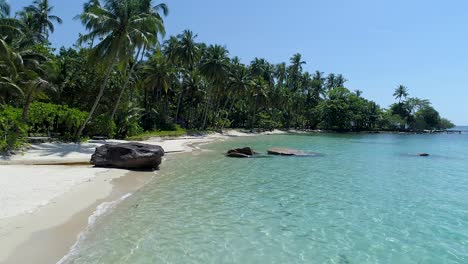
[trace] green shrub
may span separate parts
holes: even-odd
[[[183,136],[187,134],[187,131],[179,126],[180,125],[174,125],[175,130],[168,130],[170,131],[164,130],[152,131],[148,131],[132,136],[127,137],[126,139],[129,140],[144,140],[148,139],[152,137],[176,137]]]
[[[24,142],[24,138],[27,134],[28,126],[22,120],[22,110],[9,106],[4,107],[0,106],[0,151],[5,151],[19,148]]]
[[[103,114],[98,116],[91,120],[91,121],[87,127],[86,134],[90,136],[104,136],[109,138],[113,138],[115,134],[116,128],[115,122],[112,119],[111,121],[109,116],[105,114]]]
[[[273,120],[269,114],[262,112],[259,116],[259,128],[265,129],[268,130],[272,130],[275,128],[280,127],[280,124],[274,120]]]
[[[38,102],[31,103],[28,119],[30,127],[29,133],[44,133],[48,135],[51,133],[58,133],[61,139],[68,140],[73,139],[75,133],[80,126],[86,119],[87,113],[74,108],[70,108],[65,105],[60,105]]]

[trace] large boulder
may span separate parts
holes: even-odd
[[[157,169],[161,163],[164,150],[161,146],[139,143],[122,143],[120,144],[106,144],[97,148],[91,159],[91,163],[97,167],[103,167],[118,168],[136,170],[148,170]]]
[[[240,153],[245,155],[249,155],[250,156],[255,154],[255,153],[252,148],[248,147],[243,147],[245,148],[239,148],[228,150],[227,154],[234,153]]]
[[[248,158],[255,154],[257,154],[249,147],[245,147],[243,148],[239,148],[228,150],[226,156],[236,158]]]
[[[241,153],[236,152],[233,152],[225,154],[229,157],[236,158],[248,158],[252,156]]]

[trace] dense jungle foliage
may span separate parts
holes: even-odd
[[[62,22],[47,0],[35,0],[21,11],[13,15],[6,0],[0,1],[0,150],[19,147],[27,135],[46,135],[68,140],[78,140],[84,136],[101,136],[123,138],[165,130],[180,131],[184,129],[199,130],[233,128],[262,129],[323,129],[341,131],[384,130],[428,130],[451,128],[453,124],[439,115],[429,101],[409,96],[408,89],[401,84],[393,94],[397,102],[384,109],[374,102],[363,97],[361,90],[351,91],[346,88],[346,79],[340,74],[303,71],[305,62],[300,54],[294,54],[288,62],[274,64],[262,58],[255,58],[246,65],[223,46],[198,42],[195,32],[187,30],[176,36],[165,37],[164,19],[169,11],[165,4],[153,5],[152,0],[89,0],[77,16],[87,31],[81,35],[74,47],[53,49],[47,39]]]

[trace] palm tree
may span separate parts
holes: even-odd
[[[44,34],[48,39],[49,33],[53,33],[55,29],[54,22],[61,24],[63,22],[61,18],[57,16],[51,14],[54,7],[50,5],[48,0],[34,0],[32,5],[26,7],[24,12],[32,14],[33,18],[34,18],[35,24],[37,31]]]
[[[258,111],[259,104],[263,103],[267,97],[266,89],[268,88],[268,84],[263,78],[257,77],[252,81],[251,88],[251,97],[253,100],[251,107],[252,107],[251,120],[250,127],[252,130],[255,126],[256,122],[257,109]]]
[[[124,83],[111,115],[110,120],[113,120],[116,113],[120,104],[121,99],[127,87],[134,72],[135,67],[138,63],[138,59],[141,51],[144,56],[145,51],[148,47],[156,45],[158,42],[158,34],[164,35],[165,33],[164,23],[162,18],[158,12],[162,10],[164,16],[167,16],[169,11],[165,4],[161,4],[151,7],[151,0],[145,0],[136,2],[140,4],[134,7],[139,13],[142,18],[149,20],[154,20],[149,23],[155,23],[151,26],[156,26],[152,29],[149,27],[142,29],[144,30],[148,30],[147,34],[139,36],[139,39],[134,43],[133,47],[129,47],[132,53],[136,48],[137,50],[132,65]],[[143,56],[140,58],[143,59]]]
[[[101,42],[92,49],[91,60],[93,62],[99,61],[107,67],[104,74],[104,78],[100,86],[99,92],[87,118],[78,131],[76,136],[79,137],[90,120],[94,113],[103,95],[113,69],[118,60],[127,61],[129,57],[129,54],[133,54],[134,48],[151,43],[151,39],[155,39],[157,33],[161,32],[162,21],[159,17],[142,10],[152,1],[112,0],[104,0],[102,5],[89,5],[79,17],[85,27],[89,31],[87,35],[82,35],[79,40],[80,43],[85,43],[95,38],[102,38]]]
[[[18,44],[21,48],[30,47],[35,46],[33,45],[47,43],[47,36],[43,33],[37,29],[37,23],[35,18],[33,14],[28,12],[22,11],[17,14],[18,19],[14,23],[16,24],[16,28],[20,31],[20,36],[16,39],[18,39]]]
[[[338,87],[344,87],[344,85],[347,80],[340,74],[336,75],[332,73],[330,73],[326,78],[326,84],[325,82],[326,90],[329,91]]]
[[[287,71],[286,62],[285,64],[284,62],[277,65],[276,64],[275,71],[275,75],[277,82],[277,84],[279,87],[284,86],[285,82],[287,79]]]
[[[0,77],[0,97],[2,97],[11,94],[18,94],[22,96],[24,96],[24,92],[23,91],[11,78],[7,77]]]
[[[18,42],[13,43],[17,46],[11,46],[2,39],[0,39],[0,72],[1,76],[0,81],[0,87],[3,93],[9,93],[13,92],[22,95],[26,94],[23,109],[23,119],[27,121],[29,107],[37,93],[45,88],[49,88],[49,83],[45,79],[50,68],[45,57],[28,49],[18,46]]]
[[[213,89],[207,93],[207,99],[206,101],[204,115],[202,128],[206,128],[207,122],[208,111],[211,103],[212,97],[216,96],[216,92],[220,93],[220,90],[223,82],[226,78],[228,71],[229,63],[228,52],[226,48],[222,46],[218,45],[210,45],[207,49],[200,63],[199,69],[201,74],[203,75],[211,82]]]
[[[239,99],[244,97],[250,89],[253,84],[252,81],[252,77],[248,68],[243,65],[239,64],[233,64],[230,71],[229,76],[228,85],[230,93],[231,104],[229,108],[226,112],[225,121],[222,128],[220,130],[224,129],[224,124],[227,123],[230,114],[235,104]],[[226,102],[226,106],[229,100],[229,96]]]
[[[16,81],[19,74],[18,64],[22,63],[22,59],[18,53],[16,53],[6,41],[0,38],[0,94],[4,100],[4,98],[11,94],[17,94],[24,95],[23,91]]]
[[[324,77],[324,73],[319,71],[316,71],[313,76],[312,87],[313,85],[312,91],[313,89],[313,97],[316,101],[317,103],[320,99],[320,95],[321,96],[324,98],[326,97],[326,93],[327,93],[325,86],[325,82],[326,78]]]
[[[176,52],[176,56],[179,62],[190,71],[192,71],[195,64],[199,61],[200,57],[200,48],[199,44],[195,42],[195,38],[196,39],[198,35],[189,30],[184,30],[183,33],[177,36],[178,40],[178,46]]]
[[[9,16],[10,14],[10,7],[7,1],[5,0],[0,0],[0,18],[4,18]]]
[[[295,91],[299,89],[301,87],[299,87],[301,80],[303,67],[301,66],[307,63],[306,62],[302,60],[302,55],[298,53],[293,55],[293,56],[290,60],[291,64],[288,69],[289,73],[289,86],[291,90]]]
[[[179,114],[181,110],[181,104],[186,88],[184,85],[184,82],[187,77],[187,74],[193,72],[194,65],[199,62],[201,55],[200,46],[195,40],[198,36],[189,30],[184,30],[183,33],[177,36],[177,42],[172,38],[168,44],[168,53],[171,57],[171,61],[175,62],[176,65],[179,65],[181,70],[179,72],[181,78],[181,82],[180,89],[177,101],[177,107],[175,117],[175,121],[178,121]]]
[[[101,5],[101,4],[99,0],[89,0],[89,1],[83,4],[83,8],[84,12],[88,12],[94,8],[96,7],[100,7]],[[89,42],[89,48],[92,48],[94,46],[94,42],[95,38],[93,36]],[[81,34],[80,32],[80,36],[81,38]]]
[[[395,90],[394,94],[392,95],[396,98],[395,99],[399,100],[399,104],[401,104],[402,99],[407,97],[409,95],[407,87],[403,86],[404,85],[399,85]]]
[[[253,77],[260,77],[264,79],[269,85],[273,85],[274,83],[273,76],[274,71],[273,67],[269,62],[264,59],[260,58],[255,58],[251,63],[250,67],[251,71]]]
[[[161,51],[157,50],[145,65],[142,66],[142,74],[144,85],[144,103],[145,113],[143,117],[144,119],[144,123],[147,129],[153,129],[154,127],[153,123],[154,123],[153,113],[157,113],[157,110],[153,109],[150,104],[150,101],[155,102],[160,102],[161,100],[162,94],[167,94],[172,83],[175,78],[174,71],[173,67],[163,55]],[[148,98],[152,98],[151,100]]]

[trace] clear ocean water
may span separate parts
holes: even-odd
[[[396,135],[386,134],[352,135],[322,135],[279,135],[237,138],[204,146],[202,151],[168,157],[154,181],[127,199],[111,212],[97,221],[65,263],[339,263],[468,263],[468,134],[456,135]],[[240,146],[251,146],[259,152],[265,152],[268,147],[286,147],[322,153],[321,157],[280,157],[241,159],[230,159],[222,155],[228,148]],[[418,152],[429,152],[431,157],[417,157]]]

